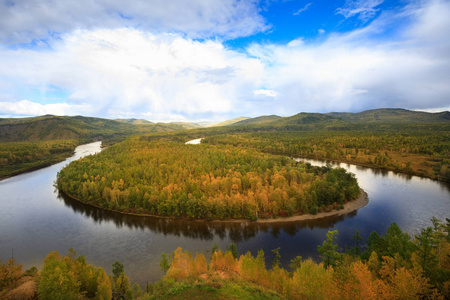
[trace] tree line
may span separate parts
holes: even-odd
[[[200,278],[212,285],[216,278],[231,278],[245,284],[255,283],[266,288],[277,291],[280,298],[297,299],[448,299],[450,295],[450,218],[445,223],[433,218],[433,226],[422,229],[413,239],[393,222],[384,235],[373,232],[365,242],[357,230],[353,236],[354,245],[344,253],[337,251],[338,245],[334,243],[338,231],[329,231],[322,245],[317,246],[322,261],[318,264],[311,259],[304,260],[300,255],[292,259],[289,266],[290,272],[280,266],[280,248],[272,250],[274,257],[271,267],[266,266],[265,253],[261,249],[254,258],[250,252],[239,256],[233,243],[226,252],[212,248],[212,254],[209,265],[202,254],[192,255],[178,247],[171,256],[162,255],[161,268],[167,272],[161,283],[155,285],[160,294],[167,294],[168,287],[187,282],[193,287]]]
[[[205,138],[201,143],[216,145],[231,145],[235,147],[251,148],[268,153],[309,158],[327,159],[358,164],[437,179],[450,181],[450,135],[447,126],[413,126],[409,125],[402,128],[380,128],[376,130],[336,130],[264,132],[225,134]]]

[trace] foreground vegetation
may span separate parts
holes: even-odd
[[[135,138],[131,138],[126,141],[111,147],[97,155],[84,158],[71,164],[58,173],[57,188],[83,202],[104,208],[124,212],[164,216],[185,217],[193,219],[248,219],[267,218],[306,213],[315,214],[320,211],[329,211],[343,206],[345,202],[356,199],[361,192],[353,174],[349,174],[343,169],[320,168],[298,163],[288,157],[271,155],[248,149],[244,149],[226,146],[190,145],[171,142],[148,142]]]
[[[86,259],[72,250],[64,258],[56,252],[49,253],[40,272],[35,267],[23,272],[22,267],[11,260],[4,264],[0,264],[0,299],[25,299],[29,298],[50,299],[426,299],[448,299],[450,295],[450,218],[444,223],[433,218],[433,226],[422,229],[413,240],[394,223],[388,228],[387,233],[383,235],[373,232],[364,243],[357,230],[353,237],[355,244],[345,253],[338,252],[334,240],[339,232],[329,231],[324,242],[316,248],[323,260],[319,263],[298,256],[291,260],[289,271],[281,267],[280,262],[282,248],[273,249],[274,259],[270,267],[266,267],[266,260],[263,251],[259,251],[256,258],[249,253],[239,256],[235,245],[231,244],[226,252],[222,252],[215,244],[208,259],[201,253],[194,256],[178,247],[171,255],[162,254],[160,265],[167,274],[155,284],[150,284],[143,289],[136,283],[132,285],[125,273],[124,267],[119,261],[113,264],[112,275],[107,275],[103,269],[86,263]]]

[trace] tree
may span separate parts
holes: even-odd
[[[319,245],[317,248],[319,253],[323,260],[324,266],[324,268],[329,268],[327,267],[331,266],[335,267],[337,262],[341,256],[336,250],[338,246],[334,244],[335,235],[337,235],[338,231],[336,230],[334,231],[329,231],[326,235],[327,239],[323,242],[322,246]]]
[[[272,250],[272,253],[274,253],[274,258],[272,266],[273,269],[281,267],[280,266],[281,255],[279,253],[280,247],[277,248]]]
[[[112,264],[113,268],[112,273],[113,271],[114,279],[115,279],[119,278],[124,272],[124,268],[123,264],[118,261],[117,261]]]
[[[164,251],[161,255],[162,258],[161,259],[159,263],[159,265],[162,271],[164,271],[166,273],[170,267],[170,263],[167,254],[165,254]]]
[[[127,276],[125,275],[124,268],[123,264],[118,261],[116,261],[116,262],[112,264],[113,268],[113,275],[112,280],[113,286],[112,293],[113,299],[131,299],[132,297],[132,291],[130,286],[130,282]]]
[[[290,261],[289,267],[294,271],[301,267],[301,265],[303,261],[302,256],[296,256],[295,258]]]
[[[77,299],[81,298],[81,294],[79,290],[80,286],[80,282],[76,277],[73,271],[69,268],[68,264],[64,262],[60,255],[55,250],[54,252],[50,252],[44,260],[44,265],[41,274],[41,278],[38,290],[39,295],[41,299]]]
[[[234,243],[231,243],[228,248],[228,251],[232,254],[235,259],[237,259],[238,256],[237,247]]]
[[[211,250],[211,254],[215,254],[213,253],[219,250],[219,249],[218,245],[216,244],[218,243],[214,243],[214,244]]]
[[[361,254],[360,243],[363,239],[360,234],[359,230],[356,230],[354,235],[350,238],[354,240],[355,240],[355,246],[351,248],[354,250],[352,251],[355,255],[359,256]]]
[[[424,271],[428,273],[437,265],[437,257],[435,253],[435,249],[437,248],[437,244],[435,240],[434,241],[433,229],[432,227],[428,227],[421,230],[421,234],[415,236],[416,241],[418,248],[418,255],[421,266]]]

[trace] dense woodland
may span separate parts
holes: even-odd
[[[23,142],[8,142],[0,143],[0,178],[7,176],[11,176],[23,172],[50,165],[59,162],[72,155],[75,149],[79,144],[79,141],[75,140],[51,140],[49,141]]]
[[[0,261],[0,299],[26,299],[30,298],[47,299],[448,299],[450,295],[450,218],[445,223],[433,218],[431,227],[424,228],[412,239],[394,223],[388,229],[386,234],[382,235],[374,232],[364,241],[357,230],[353,236],[354,245],[344,253],[338,251],[338,246],[335,242],[338,231],[329,231],[323,243],[316,248],[322,260],[318,263],[309,258],[305,259],[299,256],[292,259],[288,269],[282,268],[279,262],[284,248],[272,249],[274,260],[269,264],[262,249],[254,257],[250,252],[239,256],[237,245],[231,244],[225,252],[215,245],[208,254],[198,253],[194,256],[178,247],[171,255],[162,254],[160,268],[167,273],[159,282],[149,284],[143,289],[136,283],[132,284],[126,275],[124,265],[117,261],[112,266],[112,275],[108,276],[102,268],[88,264],[84,256],[79,256],[71,249],[65,257],[56,252],[49,253],[45,259],[41,272],[34,267],[26,271],[12,259],[2,265]]]
[[[59,172],[56,185],[59,189],[83,202],[104,208],[124,212],[201,219],[256,219],[326,211],[342,207],[344,203],[357,198],[361,191],[353,174],[348,173],[343,169],[322,168],[296,162],[288,157],[265,154],[255,150],[229,146],[189,145],[173,142],[149,142],[136,138],[131,138],[126,141],[112,146],[95,156],[89,156],[74,162]]]
[[[286,155],[298,157],[326,159],[363,165],[402,172],[441,180],[450,181],[450,135],[449,126],[444,124],[435,124],[425,126],[421,125],[397,126],[391,125],[379,130],[339,130],[262,132],[225,134],[209,137],[203,140],[202,143],[211,144],[230,145],[237,147],[250,148],[269,153]]]
[[[24,118],[0,119],[0,178],[14,175],[46,166],[63,160],[72,155],[76,146],[96,140],[102,140],[104,145],[110,145],[122,141],[131,135],[184,129],[181,125],[171,124],[140,124],[134,125],[112,120],[78,116],[73,117],[47,116]]]

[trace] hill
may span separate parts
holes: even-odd
[[[345,122],[336,117],[324,114],[316,113],[299,113],[290,117],[281,118],[273,120],[270,124],[275,125],[281,126],[292,125],[296,125],[319,124],[341,124]]]
[[[238,122],[250,119],[251,118],[245,117],[240,117],[233,119],[224,121],[219,123],[217,123],[211,126],[227,126],[232,125]]]
[[[240,121],[233,123],[232,126],[254,125],[264,125],[272,123],[274,121],[281,119],[282,117],[275,115],[270,115],[266,116],[262,116],[254,118],[250,118]]]
[[[201,125],[196,123],[190,122],[172,122],[169,124],[173,124],[178,125],[183,127],[183,129],[192,129],[205,127]]]
[[[97,118],[78,116],[71,117],[65,116],[55,116],[47,115],[45,116],[28,118],[6,119],[0,119],[0,142],[34,141],[51,140],[78,140],[82,139],[95,140],[101,140],[105,138],[114,138],[120,136],[125,136],[135,134],[143,134],[153,132],[158,132],[178,130],[183,129],[180,125],[170,124],[149,124],[135,125],[113,120]]]
[[[139,125],[146,124],[150,124],[154,123],[144,119],[138,119],[132,118],[130,119],[115,119],[115,120],[123,123]]]
[[[326,114],[329,116],[336,117],[349,122],[380,123],[425,123],[448,122],[450,121],[450,112],[446,111],[437,113],[431,113],[420,111],[414,111],[396,108],[386,108],[382,109],[377,109],[369,110],[357,113],[333,112]]]

